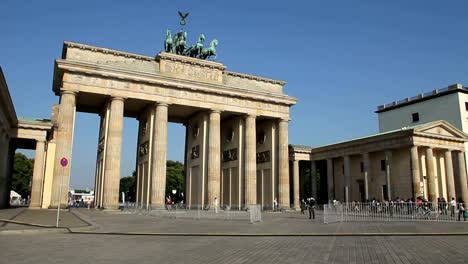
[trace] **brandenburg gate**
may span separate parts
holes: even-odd
[[[56,113],[56,127],[54,137],[56,146],[50,202],[50,208],[67,205],[67,190],[70,174],[70,165],[63,171],[62,194],[59,198],[62,170],[59,161],[61,157],[68,157],[73,164],[72,152],[73,134],[81,132],[74,129],[76,111],[99,114],[101,118],[96,167],[95,196],[95,207],[113,210],[118,208],[123,121],[124,117],[136,118],[139,122],[137,158],[137,203],[154,208],[163,208],[166,191],[167,127],[169,122],[181,123],[186,127],[185,146],[185,165],[186,182],[185,203],[191,207],[202,207],[213,206],[216,197],[220,204],[240,209],[249,204],[261,204],[266,208],[271,208],[275,197],[283,208],[290,208],[290,184],[288,156],[288,123],[290,119],[290,108],[298,100],[283,93],[284,82],[226,70],[226,66],[221,63],[204,59],[201,55],[189,56],[181,52],[174,52],[166,40],[166,52],[161,52],[154,57],[70,42],[64,42],[62,58],[55,61],[53,90],[60,100]],[[218,44],[212,40],[210,48]]]

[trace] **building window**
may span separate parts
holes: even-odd
[[[381,160],[381,164],[380,162],[381,167],[381,171],[385,171],[386,169],[386,161],[385,160]]]
[[[412,121],[414,122],[418,122],[419,120],[419,113],[413,113],[412,116]]]

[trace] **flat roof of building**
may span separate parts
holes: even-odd
[[[388,104],[379,105],[374,113],[380,113],[398,108],[412,104],[413,104],[443,96],[457,92],[468,93],[468,87],[465,87],[461,84],[454,84],[447,87],[440,89],[436,89],[430,92],[426,93],[422,93],[416,96],[410,97],[397,101],[392,102]]]

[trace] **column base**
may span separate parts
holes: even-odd
[[[51,205],[47,208],[50,209],[56,209],[59,207],[56,205]],[[69,207],[67,205],[63,204],[61,206],[60,204],[60,209],[66,209]]]
[[[36,210],[42,209],[43,208],[39,205],[31,205],[27,208],[29,209]]]

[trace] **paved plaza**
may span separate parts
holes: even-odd
[[[63,212],[62,225],[67,226],[75,233],[44,233],[36,227],[22,226],[26,229],[33,228],[38,232],[22,233],[3,232],[7,230],[18,230],[18,224],[3,224],[0,230],[0,259],[6,263],[126,263],[131,261],[137,263],[238,263],[467,263],[468,236],[463,234],[468,232],[468,223],[406,222],[384,223],[347,223],[323,224],[320,211],[316,220],[310,220],[298,212],[280,213],[262,213],[262,223],[251,224],[246,220],[229,221],[208,219],[192,220],[129,214],[118,212],[105,212],[94,210],[76,209],[69,212]],[[35,223],[54,224],[55,211],[43,210],[9,209],[0,211],[0,216],[4,219],[8,217],[14,221],[31,221],[37,219]]]

